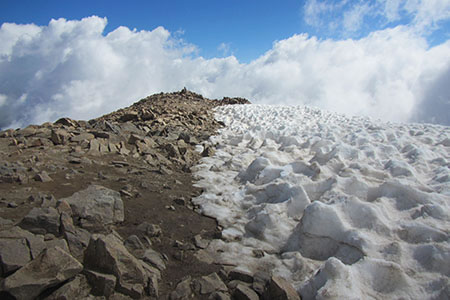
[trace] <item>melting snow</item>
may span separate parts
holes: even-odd
[[[227,125],[218,136],[212,137],[209,142],[217,147],[214,157],[204,158],[196,168],[197,186],[204,188],[204,193],[192,201],[200,206],[203,213],[217,219],[223,230],[222,239],[211,243],[208,250],[219,255],[220,262],[239,266],[253,271],[269,270],[290,280],[305,299],[448,299],[450,292],[450,127],[422,124],[403,124],[377,123],[365,118],[350,118],[306,107],[250,105],[223,106],[216,110],[216,117]]]

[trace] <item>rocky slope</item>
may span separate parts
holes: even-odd
[[[143,99],[131,106],[90,121],[79,121],[63,118],[55,122],[0,132],[0,299],[7,299],[231,299],[298,299],[296,292],[281,278],[272,277],[268,274],[247,274],[231,267],[214,264],[212,259],[202,251],[212,238],[220,238],[220,229],[215,220],[199,215],[190,200],[202,192],[193,186],[190,169],[201,157],[210,155],[215,151],[204,143],[222,125],[213,118],[211,109],[219,105],[250,103],[242,98],[225,98],[221,100],[210,100],[184,89],[180,92],[154,95]]]

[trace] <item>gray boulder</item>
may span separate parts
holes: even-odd
[[[59,247],[45,249],[36,259],[31,261],[13,274],[2,281],[0,286],[0,290],[8,293],[19,300],[24,299],[33,299],[47,289],[55,286],[75,276],[82,271],[83,267],[76,259]]]
[[[108,235],[93,235],[85,252],[84,257],[84,264],[87,269],[102,273],[114,275],[117,279],[116,291],[136,299],[142,297],[145,289],[149,283],[149,279],[152,274],[148,274],[142,263],[132,255],[127,250],[120,239],[112,233]]]
[[[34,233],[39,234],[51,233],[55,235],[59,235],[60,220],[60,216],[58,212],[55,208],[51,207],[45,208],[34,208],[23,218],[19,224],[21,228],[28,230]]]
[[[75,193],[70,197],[63,199],[71,206],[74,217],[89,222],[96,223],[100,222],[102,225],[106,225],[124,221],[124,209],[123,202],[120,196],[120,193],[98,185],[91,185],[86,189]]]

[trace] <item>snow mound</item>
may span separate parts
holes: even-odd
[[[240,266],[251,271],[269,270],[290,280],[304,299],[449,299],[450,273],[450,128],[425,124],[405,124],[377,123],[365,118],[350,118],[307,107],[240,105],[219,107],[216,111],[216,118],[227,125],[218,136],[211,137],[210,142],[217,149],[213,157],[204,158],[194,171],[198,181],[196,185],[204,189],[204,193],[193,200],[205,214],[216,218],[223,228],[222,239],[211,243],[208,250],[219,255],[221,262]]]

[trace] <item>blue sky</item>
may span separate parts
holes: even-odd
[[[367,116],[385,121],[404,122],[429,122],[450,125],[450,0],[358,0],[212,1],[62,1],[0,0],[0,128],[57,120],[62,115],[84,120],[126,106],[152,93],[175,91],[185,87],[211,98],[230,96],[246,97],[255,103],[280,104],[305,104],[349,115]]]
[[[131,29],[144,30],[152,30],[158,26],[162,26],[173,33],[179,32],[180,37],[198,47],[198,54],[208,58],[233,54],[243,61],[250,61],[271,48],[273,41],[286,38],[296,33],[305,32],[305,24],[302,20],[302,8],[301,1],[287,0],[281,5],[276,1],[239,1],[235,0],[223,1],[202,0],[198,1],[173,0],[165,1],[107,1],[103,0],[93,1],[68,1],[48,0],[42,1],[2,0],[0,7],[0,23],[9,22],[28,24],[45,25],[53,18],[80,19],[84,17],[95,15],[108,18],[108,23],[105,33],[115,29],[120,26],[126,26]],[[220,47],[221,43],[226,47]]]
[[[336,23],[339,28],[331,28],[330,23],[339,22],[339,18],[356,6],[374,1],[304,1],[288,0],[280,1],[255,0],[241,1],[233,0],[223,1],[205,0],[187,1],[183,0],[153,1],[108,1],[104,0],[88,1],[84,0],[72,1],[50,0],[41,1],[29,0],[0,0],[0,23],[9,22],[24,24],[33,23],[37,25],[47,25],[51,19],[65,18],[69,20],[78,19],[94,15],[108,18],[105,34],[121,26],[139,30],[152,30],[158,26],[162,26],[187,42],[196,45],[198,49],[197,54],[207,58],[226,56],[232,54],[242,62],[248,62],[258,57],[271,48],[274,41],[285,39],[297,33],[307,33],[323,39],[328,38],[338,39],[349,38],[360,38],[375,30],[410,23],[414,16],[402,11],[397,19],[389,21],[380,13],[365,13],[361,25],[354,30],[343,30],[341,24]],[[427,34],[427,38],[432,46],[449,39],[450,23],[448,19],[440,24],[439,29]],[[322,4],[328,5],[314,16],[307,14],[312,2],[317,8]]]

